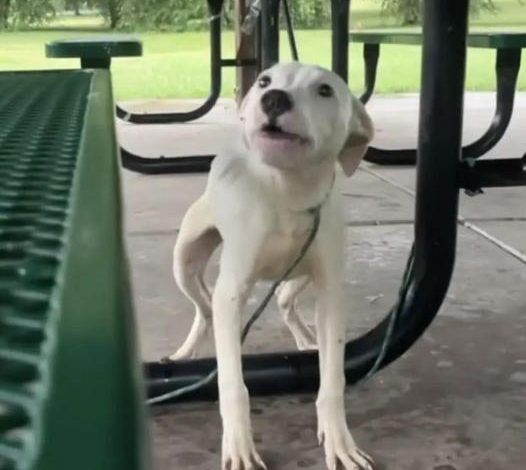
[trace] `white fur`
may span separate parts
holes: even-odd
[[[243,143],[214,159],[205,192],[190,208],[184,218],[174,251],[174,275],[179,286],[196,307],[194,323],[185,344],[170,358],[175,359],[192,357],[212,318],[217,352],[220,410],[223,424],[222,469],[249,470],[265,466],[254,447],[249,410],[249,396],[242,377],[240,336],[242,312],[252,288],[258,279],[278,279],[297,256],[312,226],[313,218],[306,210],[323,202],[319,232],[304,259],[277,293],[279,308],[300,349],[318,348],[321,383],[317,400],[318,438],[324,445],[328,470],[336,470],[338,462],[347,470],[372,469],[367,457],[357,448],[346,423],[344,404],[344,350],[347,313],[342,301],[344,226],[341,214],[338,161],[348,176],[355,171],[372,137],[372,125],[362,105],[352,96],[344,82],[332,72],[316,66],[292,63],[277,65],[261,74],[272,81],[263,89],[258,81],[242,103]],[[279,116],[277,123],[289,138],[278,138],[261,131],[268,118],[261,108],[261,96],[269,89],[283,90],[288,93],[293,103],[292,109]],[[317,295],[316,336],[296,312],[295,300],[300,291],[311,282]],[[212,295],[203,280],[203,272],[213,251],[222,242],[220,272]],[[330,85],[334,96],[320,96],[320,84]]]

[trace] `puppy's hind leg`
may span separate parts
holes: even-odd
[[[279,309],[285,323],[293,335],[299,350],[310,350],[317,349],[316,337],[314,332],[304,321],[301,317],[298,311],[297,301],[297,297],[302,290],[307,286],[310,281],[309,276],[304,276],[293,279],[284,282],[277,292],[277,301]]]
[[[190,207],[183,220],[177,241],[174,250],[174,259],[173,270],[176,283],[181,290],[193,303],[195,307],[195,314],[192,326],[187,338],[179,349],[168,358],[171,360],[187,359],[195,357],[199,343],[204,339],[212,318],[211,301],[211,295],[204,281],[204,271],[208,261],[214,250],[221,242],[221,238],[211,219],[206,200],[203,196]]]

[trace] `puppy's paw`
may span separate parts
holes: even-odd
[[[289,322],[288,326],[294,337],[298,350],[302,351],[311,350],[317,350],[318,348],[316,335],[314,331],[299,318],[298,319],[297,323],[293,323]]]
[[[348,428],[344,417],[335,415],[331,416],[322,414],[318,419],[318,438],[319,444],[324,446],[327,468],[330,470],[336,470],[340,468],[347,470],[374,470],[372,458],[358,448]]]
[[[257,452],[250,431],[247,429],[238,428],[224,431],[222,444],[222,470],[267,470],[266,466]]]
[[[312,337],[308,337],[296,338],[296,344],[299,351],[303,351],[316,350],[318,349],[318,345],[313,333]]]
[[[174,361],[188,359],[194,359],[198,356],[202,346],[206,341],[210,333],[209,323],[201,321],[196,328],[194,325],[188,336],[176,352],[168,357],[168,361]]]
[[[173,354],[165,358],[169,361],[174,361],[188,359],[195,359],[197,356],[197,345],[190,347],[183,345]]]

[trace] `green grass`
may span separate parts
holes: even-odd
[[[118,99],[181,97],[198,97],[208,94],[209,72],[208,59],[209,55],[208,36],[205,32],[171,33],[145,32],[137,35],[144,41],[144,57],[115,59],[112,67],[115,90]],[[47,28],[38,30],[0,33],[0,70],[12,70],[78,67],[78,60],[46,59],[44,55],[44,43],[58,38],[86,36],[105,32],[99,17],[68,17],[59,19]],[[406,92],[418,90],[419,84],[420,47],[390,45],[382,47],[378,77],[377,91],[383,93]],[[484,14],[472,21],[472,29],[484,29],[513,30],[525,22],[526,8],[514,0],[502,0],[498,2],[499,12],[495,15]],[[494,90],[494,50],[469,49],[468,58],[467,88],[471,90]],[[330,62],[330,32],[322,30],[297,31],[301,60],[329,66]],[[375,0],[353,0],[352,24],[355,29],[396,27],[396,22],[379,14]],[[357,91],[361,90],[363,71],[361,45],[351,45],[350,76],[351,88]],[[234,70],[225,68],[223,76],[223,96],[233,96]],[[233,57],[234,33],[225,32],[223,39],[224,57]],[[282,60],[290,58],[285,35],[282,37]],[[526,91],[526,72],[523,67],[519,79],[519,88]]]

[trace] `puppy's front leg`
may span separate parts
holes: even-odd
[[[233,257],[239,256],[239,253],[231,253],[226,245],[222,255],[220,272],[213,295],[213,318],[218,370],[218,379],[220,403],[220,410],[223,426],[222,457],[222,468],[234,470],[252,470],[256,468],[266,468],[255,448],[253,440],[250,417],[249,398],[247,389],[243,381],[241,359],[241,341],[240,336],[242,311],[252,285],[248,272],[240,271],[238,266],[234,266]]]
[[[328,470],[336,470],[339,461],[345,470],[372,470],[371,459],[357,447],[347,425],[344,400],[345,379],[344,370],[344,357],[346,338],[346,309],[343,304],[342,278],[343,274],[342,257],[334,246],[341,246],[333,238],[338,229],[333,227],[330,235],[321,236],[321,248],[318,254],[318,264],[314,281],[318,302],[316,317],[320,363],[320,389],[316,403],[318,420],[318,439],[324,446]]]
[[[320,317],[317,323],[318,327],[323,329],[323,340],[319,342],[321,367],[320,388],[316,404],[318,419],[318,440],[323,443],[326,456],[326,462],[329,470],[336,470],[339,461],[345,470],[372,470],[369,457],[358,448],[350,432],[347,424],[344,400],[344,390],[345,386],[344,365],[345,334],[346,328],[344,311],[342,307],[340,282],[333,279],[319,290],[320,307],[317,312]]]

